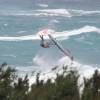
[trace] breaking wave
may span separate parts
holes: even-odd
[[[19,41],[32,40],[36,40],[40,39],[38,35],[25,35],[27,36],[22,36],[10,37],[0,37],[0,41]]]
[[[64,57],[60,59],[60,61],[61,65],[66,64],[64,65],[68,65],[68,69],[71,70],[76,70],[80,76],[79,77],[78,82],[78,86],[81,88],[79,88],[80,94],[82,93],[84,86],[84,77],[88,79],[92,77],[96,69],[97,70],[100,72],[100,68],[99,67],[87,65],[81,64],[77,61],[73,61],[73,63],[72,65],[70,60],[69,63],[65,61],[69,61],[67,59],[67,57]],[[81,86],[82,87],[80,87],[80,86]]]
[[[67,39],[71,36],[79,35],[80,34],[84,34],[92,32],[95,32],[100,34],[100,29],[96,27],[92,26],[89,26],[87,25],[78,29],[68,30],[69,31],[55,32],[56,31],[52,30],[53,31],[52,36],[58,40],[62,40]],[[40,32],[36,33],[36,35],[29,35],[23,36],[9,37],[2,37],[4,36],[0,37],[0,41],[19,41],[32,40],[40,40],[40,38],[37,34]],[[49,39],[46,35],[45,39]]]
[[[42,9],[43,10],[40,9],[36,10],[32,10],[24,11],[26,10],[18,11],[6,11],[2,10],[4,11],[0,10],[0,15],[9,16],[44,16],[48,17],[49,16],[54,17],[54,16],[58,17],[56,16],[61,17],[72,17],[77,16],[92,15],[100,15],[100,11],[98,10],[94,11],[90,10],[91,11],[87,10],[82,10],[68,9],[48,9],[47,10],[48,5],[44,4],[40,4],[38,5],[47,9]]]
[[[100,11],[98,10],[94,11],[90,10],[91,11],[87,10],[78,10],[70,9],[68,10],[72,15],[73,16],[77,16],[90,15],[100,15]]]
[[[59,32],[55,32],[55,37],[59,37],[57,38],[61,37],[60,38],[62,37],[62,39],[66,39],[70,37],[71,36],[79,35],[80,34],[84,34],[92,32],[95,32],[100,34],[100,29],[94,26],[89,26],[87,25],[81,28],[77,29],[76,29],[69,31],[71,30],[67,31]]]
[[[46,9],[42,10],[38,10],[36,11],[41,12],[41,15],[43,13],[44,14],[48,16],[48,15],[53,16],[60,16],[67,17],[71,17],[71,16],[70,12],[66,9]]]
[[[87,65],[81,64],[77,61],[73,61],[73,62],[67,57],[62,57],[55,61],[55,66],[54,64],[54,60],[49,58],[48,56],[48,60],[46,55],[40,56],[42,55],[38,54],[33,58],[33,62],[35,62],[37,66],[38,69],[36,73],[34,73],[34,76],[30,76],[29,78],[29,82],[30,86],[31,84],[36,82],[36,76],[37,72],[40,72],[40,76],[39,78],[40,80],[44,80],[45,83],[48,79],[51,79],[52,82],[54,82],[56,77],[56,73],[62,74],[63,72],[63,68],[61,67],[65,66],[69,66],[67,68],[68,73],[70,70],[78,71],[76,72],[79,74],[78,85],[80,88],[79,87],[80,94],[82,93],[84,86],[84,77],[88,79],[91,78],[95,71],[96,70],[100,71],[100,68],[99,67]],[[24,68],[20,69],[23,70],[27,71],[27,69],[32,69],[28,71],[32,71],[33,70],[31,66],[31,68],[27,67],[29,68]],[[52,67],[56,68],[55,69],[53,72],[52,68],[53,69]]]
[[[68,67],[68,71],[71,70],[77,70],[79,75],[80,75],[80,77],[78,81],[80,86],[80,84],[83,84],[83,80],[84,76],[86,78],[91,78],[94,73],[94,71],[98,69],[99,72],[100,70],[100,68],[99,68],[95,66],[93,66],[81,64],[77,61],[73,61],[73,64],[72,61],[67,57],[63,57],[61,58],[56,61],[58,63],[55,63],[59,65],[58,66],[56,70],[56,73],[57,71],[60,75],[63,71],[63,70],[62,66],[67,65]],[[37,55],[35,58],[32,59],[36,59],[33,61],[37,61],[35,60],[39,61],[36,63],[40,66],[37,67],[40,68],[41,72],[40,79],[41,81],[43,79],[45,82],[49,77],[52,81],[53,83],[55,78],[56,78],[56,74],[54,70],[53,72],[50,67],[51,65],[52,67],[52,61],[51,60],[49,61],[48,59],[49,63],[49,66],[47,66],[48,61],[46,64],[45,61],[47,59],[45,59],[42,57],[38,55],[39,56],[37,59]],[[31,85],[34,81],[32,80],[34,80],[33,76],[31,77],[30,78],[30,83]],[[44,69],[42,67],[42,71],[41,69],[41,66],[44,66],[48,68]],[[81,89],[80,91],[82,91]]]
[[[0,11],[0,15],[9,16],[52,16],[65,17],[71,17],[71,14],[66,10],[68,9],[45,9],[41,10],[35,10],[23,11],[25,10],[21,11]],[[45,5],[40,5],[43,6],[47,6]]]

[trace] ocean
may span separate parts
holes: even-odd
[[[54,2],[42,2],[40,1],[38,2],[30,0],[33,2],[29,3],[25,2],[25,4],[21,2],[21,4],[16,5],[8,3],[9,4],[0,5],[0,64],[4,63],[2,62],[7,62],[8,65],[15,68],[19,71],[23,73],[30,73],[34,71],[35,70],[39,71],[41,70],[44,72],[56,66],[63,62],[62,66],[66,61],[67,63],[67,59],[64,59],[65,55],[55,46],[45,49],[40,46],[41,41],[37,33],[42,30],[47,29],[51,29],[55,32],[52,34],[63,47],[69,49],[71,53],[74,57],[75,62],[79,64],[75,64],[80,68],[81,68],[81,74],[83,70],[89,73],[91,69],[99,69],[100,67],[100,14],[100,10],[98,2],[94,4],[93,2],[89,3],[84,3],[76,1],[77,2],[67,2],[63,1],[58,2],[57,0]]]

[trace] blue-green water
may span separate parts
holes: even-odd
[[[74,57],[77,61],[83,64],[93,65],[99,67],[100,65],[100,60],[99,62],[100,56],[100,10],[97,4],[92,7],[91,8],[90,4],[84,5],[86,4],[74,3],[56,2],[52,3],[52,2],[48,3],[44,2],[45,3],[37,2],[33,2],[33,4],[29,3],[28,5],[26,2],[25,6],[23,3],[15,6],[12,4],[1,5],[0,8],[0,39],[6,36],[10,37],[34,35],[38,32],[43,29],[48,28],[55,30],[55,32],[61,32],[66,31],[71,32],[69,31],[75,32],[75,30],[81,33],[77,35],[73,35],[67,39],[65,39],[61,41],[59,41],[64,47],[69,49]],[[44,49],[40,47],[40,40],[16,41],[10,41],[0,40],[0,63],[6,62],[10,65],[22,68],[25,67],[25,68],[42,69],[44,65],[47,69],[54,66],[57,64],[57,60],[58,60],[64,55],[55,47],[53,47],[49,49]],[[89,28],[85,28],[83,27],[88,27]]]

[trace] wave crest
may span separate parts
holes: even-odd
[[[68,30],[69,31],[56,32],[53,30],[52,29],[53,32],[52,36],[57,39],[60,40],[68,39],[70,36],[76,36],[74,35],[84,34],[92,32],[95,32],[100,34],[100,29],[94,26],[89,26],[87,25],[78,29]],[[31,35],[21,36],[17,37],[19,36],[15,37],[0,37],[0,41],[19,41],[32,40],[40,40],[40,36],[39,38],[38,33],[42,32],[40,31],[35,34],[37,35]],[[49,39],[46,35],[45,39]],[[42,31],[45,30],[44,28]],[[51,30],[51,29],[47,29],[50,30]]]
[[[98,10],[94,11],[90,10],[91,11],[86,10],[82,10],[68,9],[41,9],[43,10],[39,9],[37,10],[30,10],[26,11],[24,10],[20,11],[22,10],[18,11],[11,11],[7,10],[9,11],[1,10],[0,11],[0,15],[9,16],[37,16],[35,17],[39,16],[37,17],[42,16],[49,17],[47,16],[56,17],[54,16],[59,17],[71,17],[78,16],[82,16],[86,15],[84,16],[89,15],[100,15],[100,11]],[[47,8],[49,6],[44,4],[39,4],[39,6]]]

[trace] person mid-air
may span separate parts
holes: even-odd
[[[44,48],[49,48],[49,46],[50,48],[49,43],[45,42],[44,41],[43,35],[40,36],[41,40],[40,46]]]

